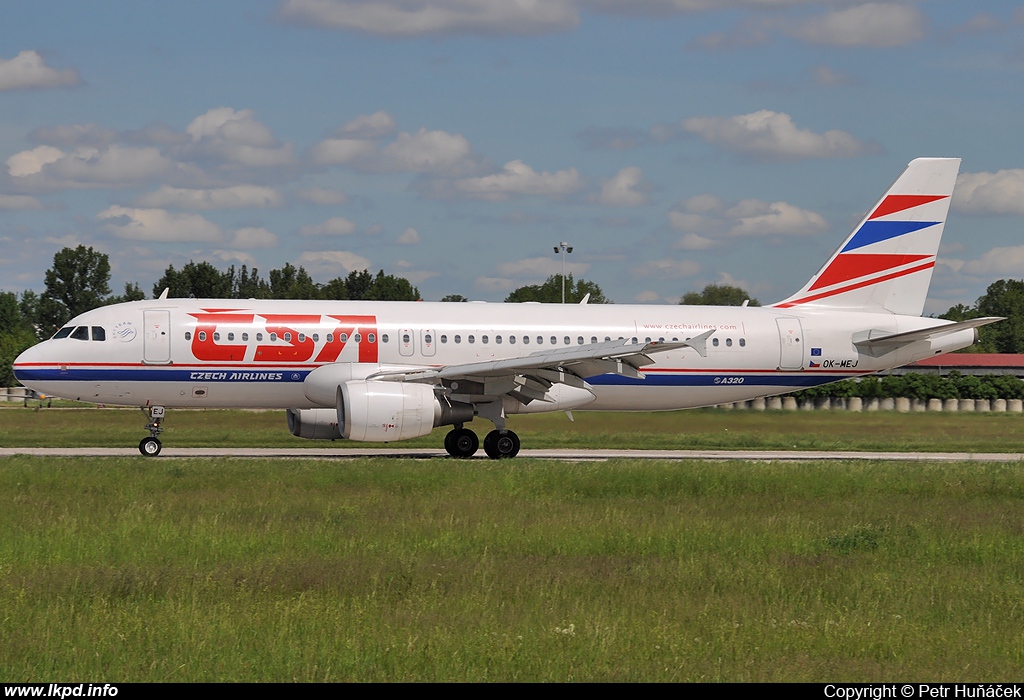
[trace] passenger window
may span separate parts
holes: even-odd
[[[496,344],[501,344],[502,342],[502,336],[499,335],[495,337],[495,340]]]
[[[348,341],[348,335],[347,333],[343,333],[341,334],[340,335],[340,342],[345,343]]]
[[[371,333],[367,335],[367,339],[368,343],[373,344],[377,341],[376,340],[375,334]],[[428,343],[429,341],[429,336],[428,338]]]
[[[746,343],[744,338],[740,338],[738,342],[740,347],[745,347]]]
[[[595,336],[594,335],[591,339],[591,343],[595,345],[598,341],[597,337]]]
[[[389,342],[389,338],[388,334],[382,334],[381,338],[381,342],[383,343],[387,343]]]
[[[440,341],[442,344],[446,344],[447,342],[447,335],[443,334],[440,337]]]
[[[460,344],[461,342],[461,335],[457,334],[454,337],[454,341],[456,344]]]
[[[80,327],[76,327],[70,336],[72,339],[81,340],[89,340],[89,329],[85,326]]]
[[[605,336],[604,340],[606,341],[604,342],[608,342],[612,339],[608,336]]]
[[[712,343],[714,347],[718,347],[719,345],[719,339],[717,338],[713,338],[712,341]]]
[[[60,329],[54,334],[53,339],[59,339],[68,337],[74,329],[74,327],[68,326]]]
[[[191,340],[192,336],[191,332],[186,331],[184,336],[187,341]]]
[[[481,339],[483,344],[487,344],[489,340],[489,339],[487,335],[483,335]]]
[[[92,332],[92,341],[105,341],[105,332],[104,328],[95,326],[91,328]]]
[[[425,335],[424,339],[426,344],[431,344],[433,341],[432,335],[428,333],[428,334]]]
[[[249,338],[249,336],[247,332],[243,332],[241,336],[241,340],[244,342],[248,342]]]
[[[529,336],[525,335],[524,334],[523,340],[523,344],[529,344],[530,341]]]
[[[637,344],[638,342],[638,338],[636,337],[632,337],[632,342],[633,344]]]
[[[732,340],[731,338],[727,338],[725,341],[725,344],[727,347],[731,347],[732,345]]]
[[[233,332],[229,332],[227,336],[227,340],[229,341],[233,341],[234,339],[234,334]]]
[[[261,333],[257,333],[256,335],[256,339],[259,343],[260,342],[263,340],[263,334]]]
[[[299,333],[298,336],[298,342],[300,343],[304,343],[306,339],[306,337],[304,333]]]
[[[514,336],[509,336],[509,343],[511,344],[515,344],[516,342],[516,337]]]
[[[475,343],[475,336],[473,335],[469,335],[468,338],[468,342],[471,344]]]
[[[275,342],[277,340],[277,336],[276,332],[271,332],[269,336],[269,338],[271,342]],[[216,338],[216,333],[215,335],[215,340]]]
[[[411,338],[409,334],[405,332],[402,336],[402,341],[404,344],[408,344],[411,342]]]
[[[289,342],[290,343],[292,339],[292,334],[289,332],[287,332],[283,334],[283,338],[285,342]]]
[[[646,337],[645,339],[645,343],[650,343],[652,339],[650,337]]]
[[[557,344],[557,339],[555,336],[551,336],[550,341],[552,345]]]
[[[319,342],[319,335],[318,333],[314,333],[311,337],[313,342],[315,343]]]
[[[362,342],[362,338],[360,333],[355,333],[353,337],[354,342],[358,344]]]
[[[577,340],[578,345],[582,345],[584,343],[584,339],[583,336],[579,336]]]
[[[201,343],[206,341],[207,335],[205,331],[200,331],[198,334],[198,339]]]

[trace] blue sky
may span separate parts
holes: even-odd
[[[889,2],[764,0],[285,0],[152,3],[102,1],[78,3],[7,0],[0,32],[0,289],[42,291],[44,273],[61,247],[87,244],[110,255],[115,291],[131,280],[148,292],[167,265],[207,260],[222,268],[246,264],[265,273],[288,262],[305,266],[320,283],[363,267],[409,277],[428,301],[453,292],[492,302],[560,270],[559,240],[573,244],[568,271],[596,282],[618,303],[670,303],[710,282],[740,284],[766,304],[800,288],[911,158],[928,155],[964,158],[926,312],[941,312],[954,303],[972,303],[995,278],[1024,277],[1024,89],[1024,4],[1005,2]]]

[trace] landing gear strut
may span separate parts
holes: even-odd
[[[479,449],[479,440],[475,432],[460,425],[447,434],[444,441],[446,451],[454,458],[469,458]]]
[[[164,417],[165,409],[163,406],[151,406],[148,410],[150,421],[145,427],[149,430],[150,436],[140,441],[139,448],[141,454],[148,457],[154,457],[158,455],[163,447],[157,436],[164,431],[161,425]]]

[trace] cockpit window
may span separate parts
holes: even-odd
[[[59,339],[68,337],[74,329],[75,327],[67,326],[58,330],[53,337],[53,339]]]
[[[79,326],[81,327],[76,327],[70,336],[72,339],[81,340],[89,340],[89,327],[85,326]]]
[[[105,341],[105,331],[103,327],[94,326],[91,327],[92,333],[92,341]]]

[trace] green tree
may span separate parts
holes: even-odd
[[[312,279],[304,267],[295,268],[291,263],[285,263],[284,268],[271,270],[269,274],[270,286],[270,298],[277,299],[320,299],[320,289]]]
[[[469,302],[468,298],[460,294],[448,294],[440,299],[441,302]]]
[[[45,292],[41,295],[37,309],[37,328],[43,337],[48,337],[68,320],[80,314],[105,304],[109,294],[110,266],[108,256],[91,248],[80,245],[74,249],[66,247],[55,254],[52,268],[45,272]]]
[[[30,321],[22,315],[21,306],[16,295],[10,292],[0,292],[0,386],[13,386],[17,383],[13,375],[13,362],[18,355],[37,341]]]
[[[743,289],[736,286],[709,284],[700,292],[689,292],[683,295],[679,303],[683,305],[735,306],[741,306],[745,300],[749,300],[749,306],[760,306],[759,302]]]
[[[363,299],[382,301],[420,301],[420,294],[418,288],[414,287],[407,279],[385,274],[383,270],[380,270]]]
[[[1024,280],[1002,279],[989,285],[984,295],[979,298],[974,306],[970,307],[960,304],[950,308],[941,318],[957,322],[982,317],[997,316],[1006,317],[1004,321],[979,328],[979,342],[964,351],[971,352],[1008,353],[1024,353]]]
[[[109,298],[107,302],[109,304],[144,300],[146,296],[137,283],[129,283],[125,282],[124,294],[115,296]]]
[[[369,291],[373,284],[373,276],[365,269],[361,271],[352,271],[345,280],[348,299],[357,300],[361,300],[366,299]]]
[[[233,289],[233,267],[231,272],[222,272],[207,261],[196,263],[191,260],[178,271],[173,265],[169,265],[164,274],[153,287],[153,295],[155,299],[167,288],[169,298],[199,298],[220,299],[231,298]]]
[[[530,302],[553,303],[560,303],[562,299],[562,277],[559,273],[549,277],[543,284],[522,286],[514,290],[506,297],[505,302],[512,303]],[[591,294],[588,303],[597,304],[603,304],[612,303],[605,296],[598,284],[583,279],[575,280],[571,273],[565,277],[565,303],[579,303],[586,295]]]

